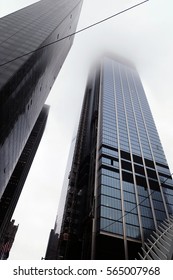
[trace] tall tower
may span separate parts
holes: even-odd
[[[44,105],[42,110],[31,132],[19,159],[12,174],[4,192],[1,198],[0,205],[0,243],[2,243],[5,238],[4,237],[10,226],[11,222],[10,222],[19,198],[30,169],[34,158],[43,135],[46,124],[49,111],[49,105]]]
[[[50,90],[70,49],[73,42],[74,36],[67,36],[75,32],[83,0],[42,0],[32,5],[4,17],[0,19],[0,198],[1,198],[9,180],[34,125],[39,115]],[[51,43],[59,40],[59,42]]]
[[[137,256],[141,246],[153,230],[157,229],[158,225],[173,212],[173,183],[169,169],[146,97],[143,87],[135,67],[127,61],[120,58],[104,57],[99,66],[94,68],[88,79],[80,120],[74,155],[71,169],[63,219],[59,240],[59,246],[56,257],[62,259],[133,259]]]

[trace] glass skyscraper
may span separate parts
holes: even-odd
[[[82,0],[43,0],[36,3],[0,19],[0,198],[1,198],[28,138],[37,119],[42,109],[49,92],[73,43],[74,35],[68,36],[75,32],[82,4]]]
[[[82,4],[82,0],[43,0],[36,3],[2,18],[0,18],[0,236],[1,254],[9,253],[12,243],[12,238],[8,236],[9,231],[12,227],[10,221],[14,211],[36,152],[44,130],[49,110],[48,106],[44,105],[46,99],[56,78],[71,47],[74,39],[74,35],[69,35],[75,33]]]
[[[49,105],[44,105],[42,110],[33,128],[17,163],[8,183],[4,192],[1,198],[0,205],[0,244],[3,244],[3,241],[6,240],[6,236],[11,223],[10,221],[14,212],[15,208],[17,204],[24,185],[30,169],[36,153],[44,132],[46,124],[49,111]]]
[[[140,78],[134,66],[130,62],[118,57],[107,57],[103,58],[99,66],[93,67],[88,80],[81,114],[73,160],[69,176],[69,182],[64,212],[57,251],[53,258],[62,259],[134,259],[144,242],[166,217],[173,213],[173,183],[170,172],[148,103],[145,94]]]

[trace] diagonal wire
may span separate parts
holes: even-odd
[[[85,31],[109,20],[119,15],[124,13],[141,5],[149,1],[150,0],[146,0],[144,1],[139,3],[123,10],[117,13],[103,19],[79,30],[61,38],[54,41],[46,44],[42,46],[41,46],[35,50],[25,53],[24,54],[14,58],[5,62],[0,64],[0,67],[4,66],[8,64],[26,56],[32,54],[49,46],[53,45],[70,37]]]

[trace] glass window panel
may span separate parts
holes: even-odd
[[[129,201],[135,203],[136,203],[136,199],[134,194],[129,192],[125,192],[124,190],[123,194],[124,196],[124,200]]]
[[[124,201],[124,210],[127,212],[129,212],[137,214],[137,205],[126,201]]]
[[[113,233],[122,235],[123,233],[123,226],[121,222],[117,222],[105,219],[106,218],[101,218],[100,221],[100,230],[101,230]]]
[[[146,197],[137,196],[139,197],[139,202],[141,206],[151,207],[150,206],[150,202],[148,197],[144,198]]]
[[[100,209],[101,207],[100,212],[100,216],[106,218],[118,221],[122,221],[122,211],[120,210],[109,208],[110,207],[101,206]]]
[[[144,228],[149,228],[149,229],[153,227],[154,222],[153,219],[151,219],[147,217],[141,216],[142,224]]]
[[[125,219],[127,224],[129,224],[139,226],[138,215],[135,215],[131,213],[127,213],[129,214],[125,215]]]
[[[117,172],[112,171],[107,169],[101,168],[101,173],[107,176],[109,176],[115,178],[119,178],[119,173],[117,173],[120,171],[116,170],[119,171]]]
[[[139,227],[134,226],[127,224],[126,225],[126,233],[127,237],[131,237],[137,239],[141,239],[140,231]]]
[[[142,216],[144,216],[152,218],[153,217],[151,208],[150,207],[146,207],[142,205],[140,205],[140,211]]]
[[[129,182],[123,181],[123,190],[127,191],[128,192],[134,193],[134,184],[133,184]]]
[[[162,221],[166,219],[166,213],[162,211],[156,210],[155,211],[156,219],[160,221]]]
[[[120,190],[113,188],[111,188],[107,186],[102,185],[101,188],[101,194],[107,195],[115,198],[120,199],[121,197]]]
[[[164,209],[163,201],[161,201],[153,200],[153,204],[155,209],[161,210],[165,210]]]
[[[117,209],[121,209],[121,200],[117,199],[107,196],[101,195],[101,204],[106,206],[109,207],[115,208]]]

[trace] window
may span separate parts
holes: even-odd
[[[124,196],[124,200],[129,201],[133,203],[136,203],[136,200],[135,195],[129,192],[125,192],[125,190],[123,194]]]
[[[144,168],[142,166],[138,165],[135,164],[134,167],[136,173],[143,175],[145,175]]]
[[[133,214],[129,213],[125,216],[126,223],[129,224],[137,226],[139,226],[138,215]]]
[[[164,208],[163,201],[161,201],[153,200],[154,209],[163,210],[164,212]]]
[[[147,217],[141,216],[142,222],[142,224],[144,228],[149,228],[149,229],[153,226],[154,222],[153,219],[151,219]]]
[[[140,176],[136,175],[136,179],[137,185],[142,186],[145,188],[147,188],[147,185],[145,177]]]
[[[120,189],[120,185],[119,187],[118,185],[119,189],[110,187],[109,186],[101,185],[100,194],[109,196],[114,198],[121,199]]]
[[[119,187],[119,180],[118,180],[115,178],[110,177],[103,175],[101,175],[101,184],[106,185],[111,187],[115,187],[115,189],[118,185]]]
[[[136,155],[133,155],[133,158],[134,162],[141,164],[143,164],[142,158]]]
[[[100,230],[109,232],[122,235],[123,233],[123,227],[122,222],[116,221],[117,222],[103,218],[101,218],[100,221]]]
[[[131,160],[130,153],[129,153],[122,151],[121,152],[121,157],[128,160]]]
[[[145,160],[146,167],[147,166],[151,168],[154,168],[154,164],[153,161],[146,159]]]
[[[109,208],[110,207],[101,206],[100,209],[100,216],[106,218],[114,220],[117,220],[122,221],[122,211],[117,209]]]
[[[125,181],[133,183],[133,174],[125,171],[122,171],[122,175],[123,181]]]
[[[156,210],[155,211],[156,218],[158,221],[162,221],[161,222],[166,219],[166,213],[162,211]]]
[[[132,203],[130,202],[124,201],[124,208],[126,212],[130,212],[134,214],[137,214],[137,210],[136,203]]]
[[[149,217],[152,218],[153,217],[152,212],[150,207],[146,207],[142,205],[140,205],[141,216]]]
[[[109,176],[115,178],[119,178],[119,170],[118,169],[114,169],[112,170],[106,169],[106,165],[105,168],[101,168],[101,174],[103,174],[107,176]]]
[[[134,226],[127,224],[126,225],[126,233],[128,237],[131,237],[137,239],[141,239],[140,232],[140,231],[139,227]]]

